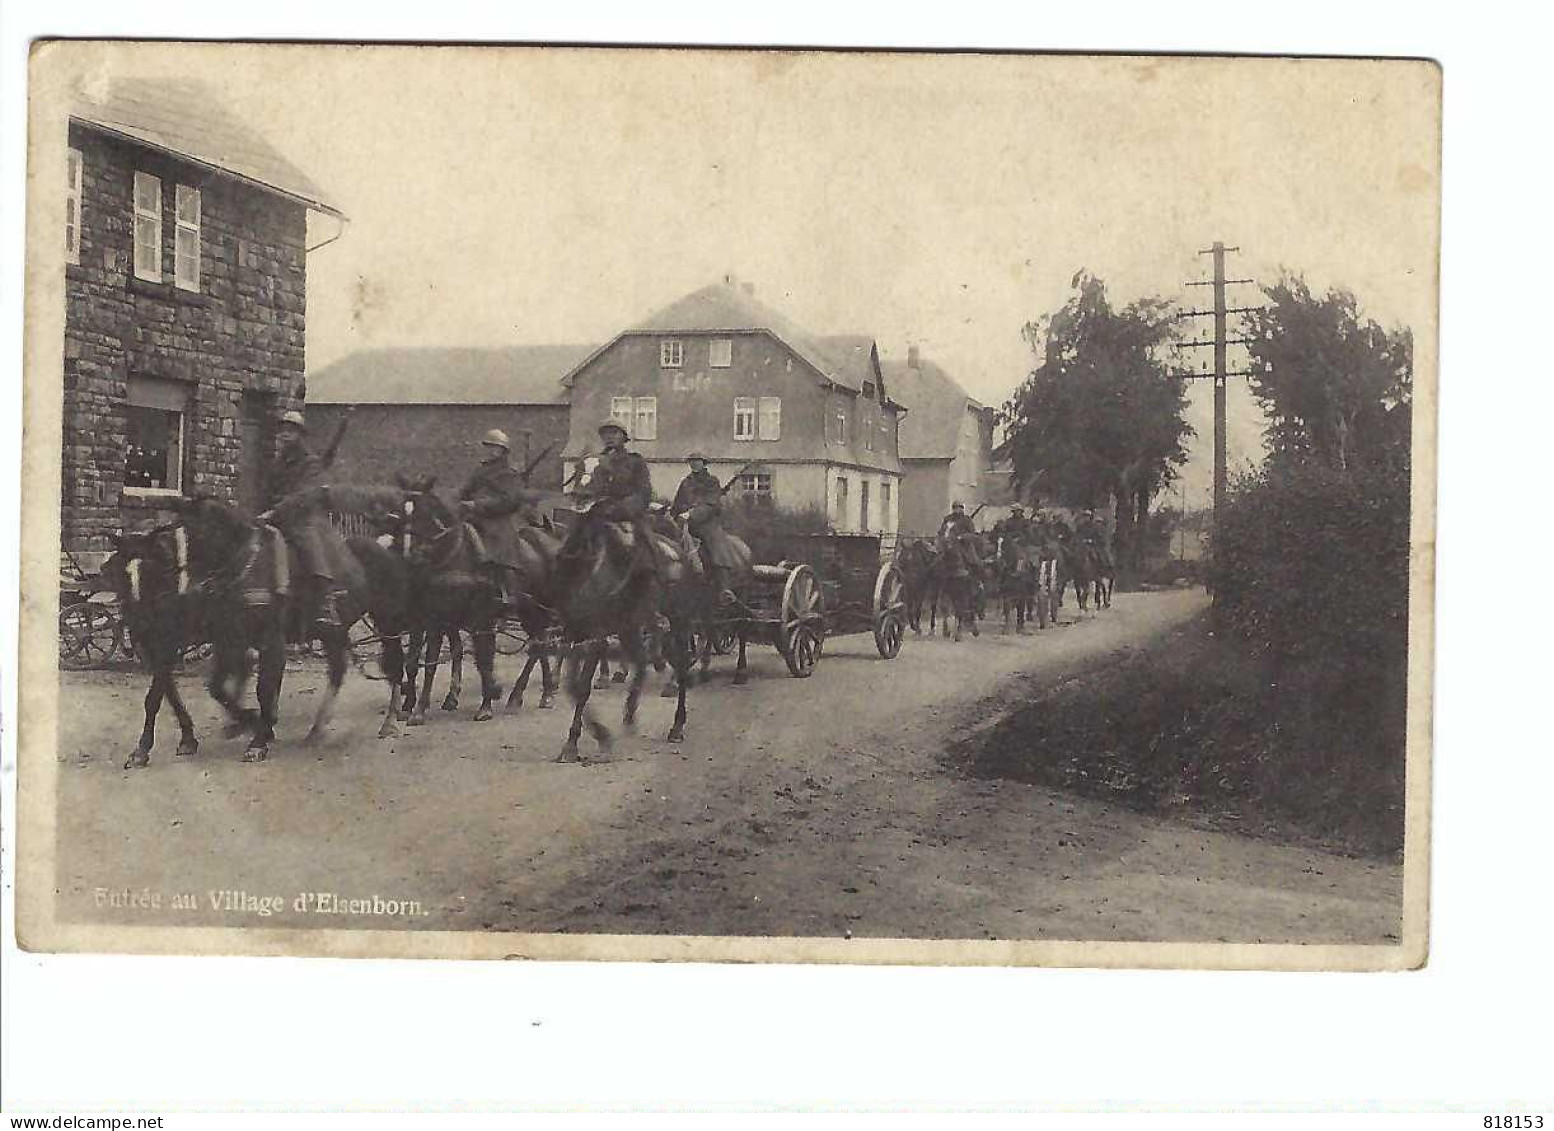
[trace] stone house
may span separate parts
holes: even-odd
[[[120,81],[99,100],[79,99],[70,114],[67,143],[62,543],[85,567],[94,569],[111,549],[109,533],[167,520],[171,499],[197,490],[256,509],[265,497],[265,470],[274,450],[274,424],[303,401],[308,215],[345,219],[312,182],[202,86],[188,83]]]
[[[461,484],[482,456],[479,439],[492,427],[506,431],[512,442],[512,462],[521,467],[534,463],[529,482],[538,489],[559,493],[562,485],[562,452],[568,440],[570,402],[561,378],[592,351],[587,345],[543,345],[499,348],[383,348],[355,352],[309,373],[306,415],[310,430],[331,437],[347,406],[354,409],[336,456],[335,473],[341,482],[392,483],[398,472],[436,475],[439,487]]]
[[[900,532],[904,535],[933,535],[954,501],[962,501],[968,513],[984,506],[976,522],[981,529],[991,526],[990,508],[1005,504],[1008,491],[1007,476],[994,472],[993,441],[996,413],[971,397],[947,372],[930,360],[922,358],[917,346],[910,346],[906,361],[886,361],[883,366],[894,396],[906,409],[900,436],[900,460],[904,470],[901,498]]]
[[[753,289],[729,279],[692,293],[612,338],[566,375],[572,406],[570,437],[565,454],[569,472],[600,449],[596,428],[605,419],[618,419],[634,437],[632,447],[649,461],[655,494],[668,500],[687,471],[686,454],[699,449],[709,457],[709,470],[724,481],[735,479],[734,493],[764,496],[783,508],[820,510],[833,531],[891,535],[896,531],[901,479],[897,448],[900,411],[881,369],[874,338],[866,335],[815,336],[754,297]]]

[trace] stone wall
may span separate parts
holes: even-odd
[[[168,498],[125,490],[126,398],[130,375],[183,382],[190,392],[185,427],[183,486],[236,502],[245,391],[267,395],[259,403],[270,423],[303,402],[306,210],[302,205],[175,158],[72,123],[69,144],[83,154],[80,264],[67,266],[65,338],[62,531],[64,546],[92,563],[112,548],[107,534],[166,520]],[[141,281],[133,275],[133,177],[137,170],[162,178],[162,283]],[[201,191],[200,291],[187,293],[173,286],[176,187],[181,182]]]

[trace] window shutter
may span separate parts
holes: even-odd
[[[631,434],[638,440],[655,440],[657,436],[657,396],[637,397],[635,403],[635,431]]]
[[[66,248],[67,258],[70,263],[80,264],[80,236],[83,160],[81,152],[71,147],[67,152],[67,165],[68,187],[66,229]]]
[[[781,431],[781,397],[761,397],[759,401],[759,439],[765,441],[775,441],[780,439]]]
[[[201,198],[199,190],[179,183],[176,187],[175,274],[175,285],[184,290],[198,291],[200,287]]]

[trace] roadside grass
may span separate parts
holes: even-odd
[[[1030,782],[1124,805],[1138,811],[1176,816],[1220,829],[1362,856],[1396,857],[1403,845],[1404,705],[1398,689],[1362,687],[1323,671],[1282,669],[1232,636],[1215,632],[1213,614],[1207,611],[1144,648],[1046,689],[993,727],[950,748],[949,758],[971,776]]]

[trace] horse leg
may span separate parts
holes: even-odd
[[[558,686],[560,662],[558,658],[553,666],[551,653],[547,650],[540,653],[540,661],[542,676],[542,695],[539,705],[540,709],[553,709]]]
[[[260,762],[267,758],[278,718],[278,704],[285,663],[285,630],[277,625],[274,630],[265,634],[259,650],[258,677],[256,690],[259,704],[259,722],[242,757],[243,762]],[[248,674],[248,662],[245,650],[242,675],[245,684]]]
[[[180,729],[180,740],[175,751],[175,756],[186,757],[197,754],[199,745],[194,729],[194,724],[180,693],[173,673],[170,668],[165,675],[165,695],[176,716]]]
[[[457,709],[462,693],[462,678],[464,651],[462,632],[454,628],[447,636],[450,667],[450,688],[440,708],[447,713]]]
[[[683,741],[688,714],[686,699],[687,689],[684,674],[691,666],[691,651],[688,628],[680,624],[673,624],[670,629],[671,645],[671,662],[683,676],[679,681],[676,713],[667,737],[668,742],[678,743]],[[741,633],[740,665],[742,670],[744,660],[743,637]]]
[[[531,674],[537,662],[536,656],[531,649],[527,655],[519,676],[515,682],[506,702],[504,710],[511,713],[521,708],[523,700]]]
[[[623,639],[623,646],[630,669],[630,678],[627,685],[622,720],[627,733],[635,733],[636,717],[642,688],[646,681],[648,664],[644,641],[638,633],[628,633]]]
[[[379,738],[396,737],[400,734],[397,721],[405,663],[403,641],[399,635],[384,636],[380,649],[380,670],[388,683],[389,695],[387,709],[378,734]]]
[[[247,675],[239,679],[242,669],[246,667],[246,641],[225,638],[218,643],[207,682],[207,692],[227,712],[228,720],[223,732],[226,739],[234,738],[255,727],[258,719],[257,712],[241,705],[241,693]]]
[[[323,739],[329,722],[332,717],[338,694],[346,672],[346,658],[349,646],[349,642],[346,628],[333,626],[323,630],[319,636],[325,650],[328,679],[314,721],[303,741],[305,745],[314,745]]]
[[[737,686],[742,686],[748,683],[748,678],[746,650],[747,638],[743,624],[736,631],[738,649],[736,671],[732,683]]]
[[[599,647],[601,654],[596,657],[596,675],[593,679],[593,689],[600,690],[608,688],[611,682],[610,675],[611,671],[607,651],[607,641],[601,641]]]
[[[424,653],[426,638],[426,630],[416,630],[409,634],[409,646],[403,661],[403,675],[400,688],[398,721],[407,722],[417,697],[417,678]]]
[[[482,690],[482,703],[474,717],[476,722],[489,721],[493,716],[493,704],[500,696],[501,692],[494,673],[495,641],[494,629],[487,627],[473,633],[476,664],[481,680]]]
[[[170,668],[164,669],[160,662],[154,672],[144,700],[145,715],[143,729],[136,746],[123,765],[123,769],[144,768],[149,764],[149,753],[154,746],[156,717],[159,713],[164,695],[164,687],[170,676]]]
[[[427,631],[424,644],[425,652],[422,658],[421,687],[408,721],[409,726],[422,726],[426,724],[426,718],[432,687],[440,657],[443,629],[431,626]]]

